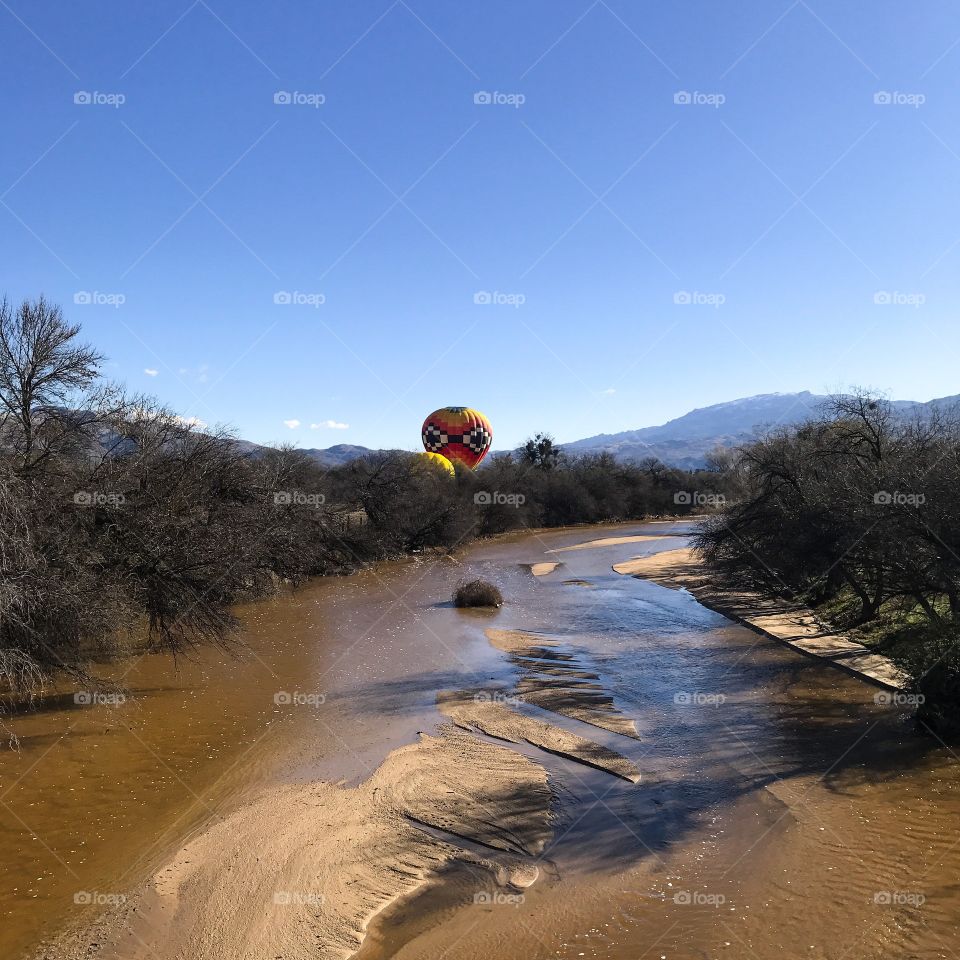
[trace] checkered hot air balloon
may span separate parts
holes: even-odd
[[[428,452],[441,454],[450,460],[460,461],[471,468],[477,467],[489,450],[493,437],[491,425],[485,416],[478,411],[467,407],[454,406],[442,408],[429,415],[423,423],[422,436],[424,448]]]

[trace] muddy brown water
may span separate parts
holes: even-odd
[[[509,689],[520,670],[485,640],[486,627],[542,632],[557,640],[594,674],[622,712],[636,719],[639,741],[530,708],[532,713],[618,750],[638,763],[643,779],[637,785],[529,746],[517,747],[548,769],[556,794],[554,839],[539,859],[540,880],[524,892],[498,886],[478,867],[455,863],[413,897],[393,904],[373,920],[359,960],[432,957],[799,958],[950,957],[960,948],[960,763],[951,749],[917,733],[900,709],[876,702],[877,689],[724,619],[683,594],[611,572],[612,563],[682,544],[675,539],[551,553],[561,547],[612,534],[610,527],[521,536],[469,548],[455,561],[392,563],[350,578],[317,581],[296,593],[246,607],[242,654],[237,659],[209,651],[173,669],[167,658],[149,657],[113,668],[129,692],[123,703],[76,704],[71,697],[52,697],[37,711],[4,718],[21,746],[0,756],[0,957],[22,957],[64,926],[84,923],[151,874],[177,845],[269,782],[321,779],[359,783],[393,750],[442,722],[434,706],[437,691],[464,688]],[[479,573],[498,581],[509,602],[497,613],[458,612],[447,602],[456,581]],[[686,532],[685,524],[615,527],[616,535]],[[534,578],[530,563],[560,561],[552,573]]]

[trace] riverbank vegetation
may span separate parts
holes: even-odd
[[[488,580],[476,579],[459,584],[453,593],[453,602],[456,607],[461,608],[479,607],[484,608],[500,608],[503,604],[503,597],[499,588]]]
[[[42,300],[0,307],[0,692],[30,696],[57,676],[85,680],[89,663],[141,649],[179,653],[198,643],[228,644],[236,625],[232,605],[312,575],[344,573],[376,560],[437,549],[451,550],[474,538],[516,529],[699,512],[723,494],[724,477],[719,471],[679,472],[654,460],[625,466],[608,457],[569,458],[542,434],[518,453],[495,456],[477,472],[458,468],[455,479],[425,468],[420,459],[408,454],[382,454],[326,470],[303,451],[249,447],[223,429],[205,429],[143,396],[132,395],[102,378],[103,359],[53,305]]]
[[[908,667],[926,701],[919,713],[944,728],[943,703],[951,703],[951,714],[960,696],[960,443],[960,421],[955,411],[939,409],[919,417],[902,413],[883,400],[863,393],[835,398],[821,414],[796,427],[779,429],[741,450],[735,466],[740,495],[723,514],[705,524],[696,542],[700,553],[711,564],[773,596],[798,597],[817,609],[829,621]]]

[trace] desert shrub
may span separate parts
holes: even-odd
[[[453,602],[456,607],[500,607],[503,603],[503,598],[500,590],[496,585],[480,578],[459,584],[453,594]]]

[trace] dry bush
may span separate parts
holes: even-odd
[[[493,607],[498,608],[503,605],[503,598],[500,590],[496,585],[482,579],[475,580],[459,584],[453,595],[454,606],[462,608],[467,607]]]

